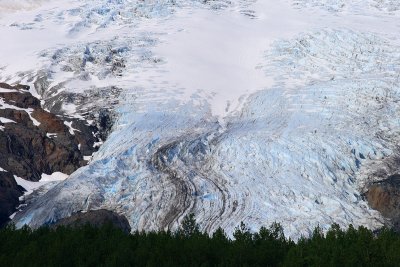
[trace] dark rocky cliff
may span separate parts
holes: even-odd
[[[369,204],[373,209],[377,210],[386,218],[390,220],[390,224],[394,227],[395,230],[400,231],[400,174],[395,174],[381,181],[372,184],[365,195],[367,200]]]
[[[71,216],[67,218],[62,219],[52,225],[52,227],[65,226],[80,227],[86,225],[84,224],[89,224],[93,226],[98,227],[109,223],[127,233],[130,233],[131,229],[128,220],[124,216],[120,215],[108,210],[100,209],[102,210],[94,210],[83,213],[76,213]]]

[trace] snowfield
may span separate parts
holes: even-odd
[[[16,12],[22,10],[30,10],[38,7],[42,4],[48,0],[2,0],[0,4],[0,14],[5,13]]]
[[[400,6],[396,1],[306,0],[235,0],[231,1],[159,0],[107,0],[73,1],[43,1],[32,9],[1,15],[0,32],[7,38],[0,47],[0,81],[33,84],[45,107],[51,109],[58,105],[68,114],[84,119],[101,108],[113,107],[117,119],[111,134],[88,164],[52,188],[33,194],[26,207],[12,218],[19,228],[25,224],[35,227],[53,222],[80,210],[110,209],[126,216],[133,230],[175,229],[185,214],[194,212],[202,228],[211,232],[221,226],[230,234],[243,220],[253,230],[276,221],[282,223],[286,233],[293,238],[308,234],[318,224],[326,230],[334,221],[345,227],[351,224],[377,228],[385,222],[379,213],[369,208],[362,195],[369,183],[395,173],[400,129],[400,19]],[[8,8],[0,2],[0,9]]]

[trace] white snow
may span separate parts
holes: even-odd
[[[41,175],[41,179],[37,182],[29,181],[22,178],[14,175],[14,177],[18,185],[22,186],[27,192],[25,192],[23,197],[29,195],[35,190],[41,187],[42,186],[47,184],[51,182],[59,182],[64,180],[68,178],[69,175],[59,172],[55,172],[49,175],[48,175],[44,173]]]
[[[64,121],[64,124],[69,128],[69,132],[71,135],[75,135],[75,131],[80,131],[72,127],[72,125],[73,121],[70,122]]]
[[[22,186],[26,191],[24,194],[24,196],[31,194],[33,191],[43,185],[45,183],[39,182],[34,182],[26,180],[20,177],[14,175],[14,177],[18,185]]]
[[[15,212],[9,216],[9,220],[10,218],[12,220],[15,216],[17,213],[18,212]]]
[[[57,133],[46,133],[46,135],[48,138],[52,138],[57,137]]]
[[[32,123],[36,126],[40,126],[41,123],[37,120],[34,118],[33,117],[31,113],[33,110],[31,109],[27,109],[31,112],[28,112],[29,115],[31,120],[32,120]]]
[[[99,147],[104,143],[101,141],[99,142],[95,142],[93,145],[94,148]]]
[[[0,122],[3,123],[16,123],[16,122],[10,119],[2,117],[0,117]]]
[[[46,1],[47,0],[1,0],[0,5],[0,14],[3,13],[15,12],[21,10],[28,10],[40,6],[40,4]]]
[[[49,182],[58,181],[62,181],[68,178],[69,175],[59,172],[55,172],[49,175],[45,174],[44,172],[41,177],[40,182]]]
[[[1,88],[0,86],[0,93],[5,93],[18,92],[18,91],[13,89],[9,89]]]
[[[86,161],[90,161],[92,158],[92,156],[85,156],[82,158]]]
[[[18,185],[22,186],[26,191],[20,198],[20,201],[22,201],[36,190],[40,189],[41,188],[47,187],[45,190],[47,191],[53,187],[58,183],[67,179],[69,175],[59,172],[55,172],[49,175],[48,175],[44,173],[41,175],[41,179],[37,182],[35,182],[29,181],[15,175],[14,176],[15,179]],[[27,204],[22,204],[16,209],[19,210],[8,217],[12,220],[18,212],[22,210],[26,205]],[[0,171],[5,171],[4,169],[0,168]]]

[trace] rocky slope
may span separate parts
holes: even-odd
[[[0,223],[4,222],[15,210],[19,203],[18,199],[24,191],[15,181],[14,177],[19,177],[26,180],[37,182],[42,178],[42,174],[50,174],[58,172],[70,174],[80,167],[88,164],[83,156],[89,156],[98,149],[93,145],[100,140],[92,134],[98,131],[96,127],[89,125],[84,121],[55,115],[43,109],[40,100],[32,96],[28,86],[19,85],[13,86],[0,82],[0,152],[0,159],[1,179],[0,184],[1,214]]]
[[[126,233],[130,233],[131,229],[128,220],[123,216],[117,214],[111,211],[105,210],[93,210],[83,213],[79,212],[71,215],[70,217],[62,219],[51,225],[51,227],[66,226],[77,227],[81,227],[87,224],[96,227],[100,227],[107,224],[111,224],[115,227],[120,229]]]
[[[391,176],[386,179],[376,182],[370,185],[365,195],[366,198],[372,208],[378,210],[385,218],[389,219],[389,224],[394,227],[398,231],[400,231],[400,175],[396,174]]]

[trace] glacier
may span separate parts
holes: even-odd
[[[386,219],[369,207],[363,197],[369,183],[395,173],[400,129],[400,77],[399,6],[392,1],[369,0],[362,4],[358,1],[342,0],[203,1],[163,0],[114,0],[64,1],[43,1],[31,8],[0,15],[0,30],[14,43],[1,45],[0,80],[33,84],[45,107],[52,109],[56,97],[67,114],[84,119],[97,108],[114,108],[116,120],[111,133],[89,163],[55,186],[32,195],[24,208],[12,218],[18,227],[27,224],[32,227],[50,224],[75,212],[96,209],[109,209],[126,216],[133,230],[175,229],[186,214],[193,212],[204,231],[212,232],[221,227],[230,234],[243,220],[253,231],[277,221],[281,223],[287,235],[293,238],[308,234],[318,225],[325,229],[335,222],[342,226],[361,225],[374,229],[383,225]],[[90,101],[80,101],[69,94],[86,96]]]

